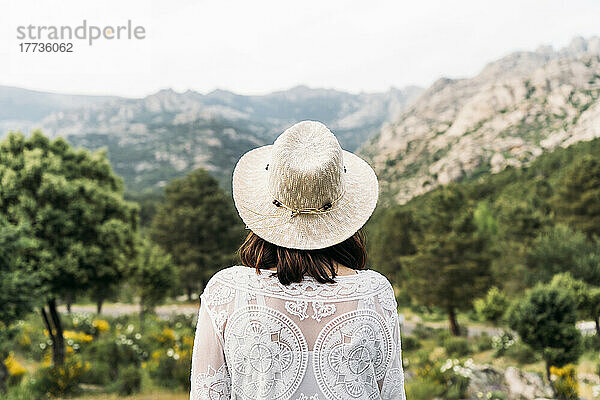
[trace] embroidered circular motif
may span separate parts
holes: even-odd
[[[308,360],[308,349],[306,341],[297,325],[286,315],[274,309],[265,306],[253,305],[248,305],[237,310],[232,314],[226,326],[225,341],[225,354],[230,373],[232,390],[244,399],[263,399],[286,400],[292,396],[300,384],[305,374]]]
[[[346,313],[330,321],[320,332],[315,343],[313,365],[316,378],[320,388],[327,398],[345,400],[353,398],[370,399],[379,398],[379,390],[376,381],[383,378],[391,357],[392,349],[392,338],[389,328],[381,316],[375,311],[368,309],[362,309]]]

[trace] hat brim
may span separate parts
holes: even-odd
[[[269,172],[266,167],[270,160],[273,145],[268,145],[250,151],[241,157],[234,170],[232,182],[234,202],[240,216],[248,228],[264,240],[282,247],[305,250],[326,248],[342,242],[357,232],[368,220],[376,207],[378,196],[378,183],[374,171],[364,160],[352,153],[343,150],[344,166],[346,170],[344,174],[344,183],[345,187],[343,195],[328,212],[321,214],[300,214],[292,217],[290,211],[272,204],[274,199],[267,186]]]

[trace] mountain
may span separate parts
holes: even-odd
[[[556,51],[546,45],[533,52],[516,52],[489,64],[475,77],[467,79],[440,79],[427,89],[393,123],[385,124],[377,135],[361,148],[360,152],[371,160],[380,178],[383,197],[386,201],[402,203],[439,185],[488,172],[496,173],[508,166],[525,166],[546,150],[600,137],[600,38],[594,37],[589,39],[575,38],[569,46]]]
[[[118,98],[113,96],[94,96],[61,94],[49,93],[7,86],[0,86],[0,133],[10,130],[17,129],[26,130],[30,128],[43,118],[55,112],[71,110],[92,105],[100,104]]]
[[[204,167],[228,188],[232,170],[239,157],[251,148],[270,143],[286,128],[299,120],[310,119],[322,121],[335,132],[344,148],[352,151],[378,131],[384,122],[395,119],[401,112],[422,90],[416,87],[390,90],[384,93],[368,93],[352,94],[330,89],[313,89],[302,85],[291,89],[258,96],[244,96],[221,90],[205,94],[189,91],[181,93],[168,89],[140,99],[114,98],[102,103],[89,104],[82,108],[62,110],[46,116],[35,125],[51,136],[63,136],[75,145],[92,149],[106,147],[115,171],[124,177],[127,188],[133,192],[159,188],[171,179],[199,167]]]

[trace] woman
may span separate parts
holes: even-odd
[[[238,213],[251,231],[240,249],[243,266],[235,266],[220,271],[211,278],[202,295],[192,361],[191,399],[263,399],[292,400],[405,399],[397,307],[392,287],[384,275],[365,269],[366,253],[360,230],[374,210],[378,195],[377,178],[368,164],[354,154],[342,150],[335,136],[321,122],[305,121],[288,128],[272,145],[251,150],[240,159],[233,173],[233,195]]]

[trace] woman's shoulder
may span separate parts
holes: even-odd
[[[278,297],[300,297],[314,300],[327,298],[331,301],[335,299],[343,300],[349,297],[356,298],[383,293],[389,293],[392,287],[388,279],[382,274],[372,269],[358,270],[356,274],[337,276],[334,284],[323,284],[310,277],[306,277],[302,282],[283,285],[278,280],[270,271],[262,271],[259,275],[254,268],[237,265],[222,269],[213,275],[205,289],[214,291],[218,289],[222,291],[230,289],[234,289]]]

